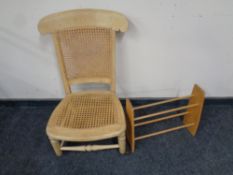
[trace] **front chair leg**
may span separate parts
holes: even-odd
[[[53,139],[49,138],[51,144],[54,150],[56,155],[59,156],[63,155],[62,154],[62,152],[60,148],[60,144],[58,140]]]
[[[126,141],[125,132],[122,132],[118,137],[119,150],[121,154],[125,154],[126,150]]]

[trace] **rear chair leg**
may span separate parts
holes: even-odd
[[[125,132],[122,132],[118,137],[119,150],[121,154],[125,154],[126,150],[126,141]]]
[[[62,151],[60,149],[60,144],[58,140],[53,139],[49,138],[51,144],[54,150],[56,155],[59,156],[63,155],[62,154]]]

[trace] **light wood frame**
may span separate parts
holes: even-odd
[[[70,10],[49,15],[45,17],[40,20],[38,25],[38,29],[41,34],[45,34],[50,33],[52,34],[57,56],[58,57],[58,61],[60,68],[66,95],[71,94],[71,87],[73,84],[94,83],[103,83],[111,85],[111,89],[114,93],[116,88],[115,71],[115,53],[116,33],[117,31],[124,32],[128,31],[128,22],[126,17],[120,13],[106,10],[92,9],[77,9],[75,10]],[[112,66],[111,79],[103,78],[97,78],[75,79],[68,79],[63,58],[61,46],[59,42],[58,32],[63,31],[70,30],[78,28],[84,28],[82,27],[88,28],[92,28],[98,27],[112,29],[111,39],[112,51],[112,60],[113,65]]]
[[[55,47],[61,74],[63,81],[66,95],[72,94],[71,85],[75,84],[90,83],[108,83],[111,87],[111,93],[115,94],[116,85],[115,74],[115,53],[116,31],[126,32],[128,28],[128,23],[127,18],[123,15],[119,13],[111,11],[106,10],[90,9],[77,9],[63,12],[56,13],[45,17],[41,19],[38,25],[38,29],[41,34],[45,34],[49,33],[52,35]],[[68,79],[60,42],[59,40],[58,33],[62,31],[74,30],[75,29],[79,29],[82,28],[100,28],[111,29],[111,42],[112,54],[110,59],[112,59],[112,70],[110,79],[102,78],[71,79]],[[49,137],[50,142],[57,156],[62,155],[62,151],[94,151],[99,150],[112,149],[116,148],[119,149],[120,153],[124,154],[126,150],[125,146],[126,142],[125,132],[126,128],[124,115],[122,107],[118,98],[117,107],[120,110],[119,114],[122,119],[121,126],[113,131],[108,129],[108,136],[100,136],[99,131],[96,134],[95,138],[87,139],[87,136],[92,132],[86,132],[88,133],[81,132],[79,139],[71,132],[70,138],[64,138],[60,136],[53,135],[56,129],[52,132],[52,129],[47,126],[47,134]],[[77,142],[84,141],[96,141],[105,139],[113,137],[117,137],[118,141],[118,144],[108,145],[98,145],[76,146],[64,146],[66,141],[73,141]],[[106,134],[106,128],[102,131]]]
[[[198,85],[194,85],[191,95],[180,97],[162,101],[140,106],[134,107],[129,99],[126,99],[127,127],[127,139],[130,145],[131,151],[133,152],[135,151],[136,141],[159,135],[185,128],[195,137],[200,122],[202,110],[203,108],[205,97],[204,92]],[[135,136],[135,128],[141,126],[159,122],[162,121],[167,120],[178,117],[182,117],[183,115],[183,125],[178,126],[159,131],[140,136]],[[188,105],[183,106],[170,109],[150,114],[138,117],[135,117],[135,111],[137,110],[146,109],[146,108],[160,105],[181,100],[186,100],[184,99],[189,99]],[[154,117],[162,115],[164,115],[167,114],[169,115],[161,117],[159,118],[155,118],[154,120]],[[142,120],[147,119],[151,119],[149,118],[153,118],[153,119],[145,121]]]

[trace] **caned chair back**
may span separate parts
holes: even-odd
[[[43,34],[48,33],[52,34],[56,49],[65,89],[66,94],[71,94],[71,85],[78,83],[105,83],[110,85],[112,91],[115,91],[115,32],[119,31],[123,32],[127,31],[128,25],[127,18],[118,13],[104,10],[84,9],[80,10],[74,10],[53,14],[45,17],[39,22],[38,29]]]

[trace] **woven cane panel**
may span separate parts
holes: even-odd
[[[84,78],[111,78],[112,66],[112,40],[111,29],[101,28],[80,28],[72,30],[59,32],[58,33],[59,40],[61,44],[61,49],[63,54],[65,67],[66,67],[67,79]]]
[[[73,95],[73,94],[68,96],[62,101],[54,112],[52,117],[55,117],[56,122],[56,126],[67,128],[75,128],[79,129],[92,128],[101,127],[117,123],[118,112],[117,109],[115,105],[114,98],[111,94],[93,94]]]

